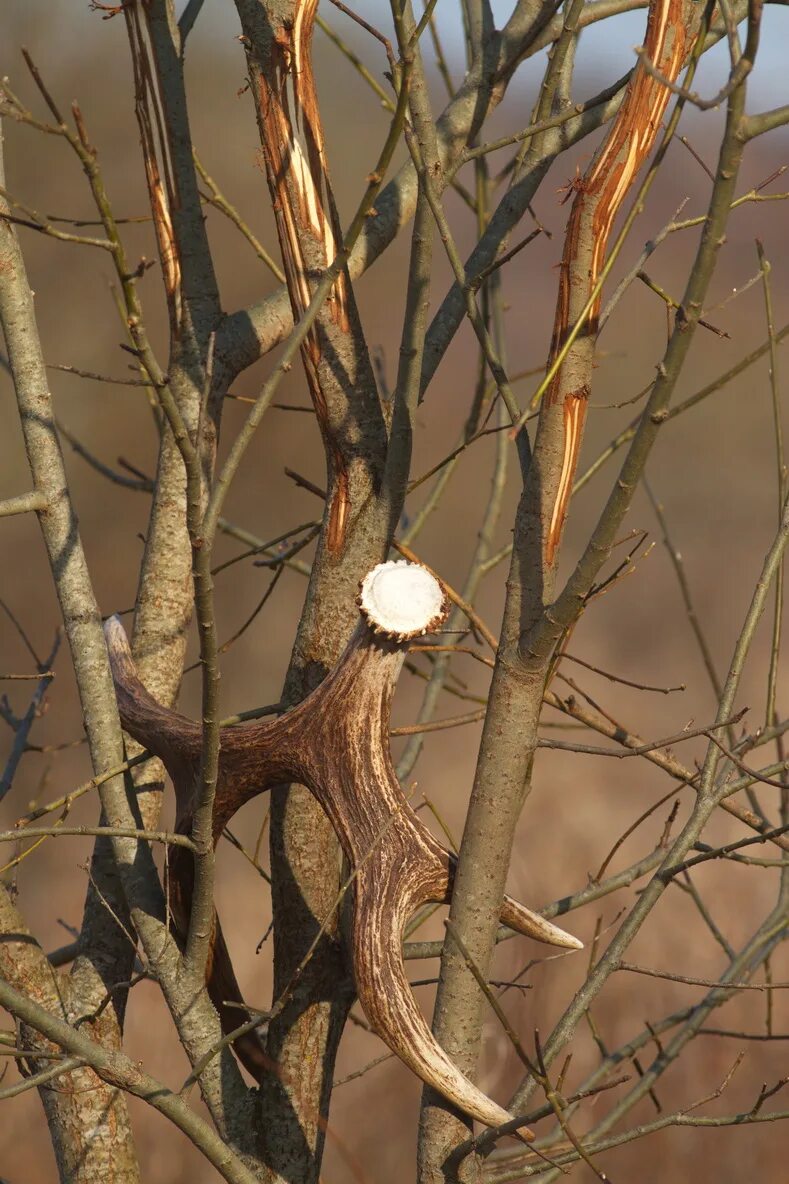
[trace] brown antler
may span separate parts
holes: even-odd
[[[223,728],[214,824],[215,840],[241,804],[276,784],[292,779],[306,785],[329,816],[351,866],[355,895],[350,941],[356,988],[362,1006],[380,1037],[417,1075],[466,1112],[493,1126],[512,1117],[466,1079],[436,1042],[412,995],[402,960],[402,936],[407,919],[425,902],[449,902],[455,861],[424,826],[409,804],[393,770],[388,741],[391,699],[410,639],[440,625],[447,612],[442,586],[421,566],[401,562],[379,565],[364,581],[360,603],[363,616],[338,666],[307,699],[277,720]],[[202,734],[199,725],[158,705],[138,681],[122,626],[114,617],[105,627],[122,722],[127,731],[163,760],[176,786],[178,830],[187,831],[191,823],[192,797],[199,767]],[[238,1012],[224,1005],[240,995],[217,923],[208,974],[209,988],[228,1031],[238,1025]],[[510,898],[505,898],[500,919],[518,932],[555,945],[579,949],[582,943]],[[188,922],[193,872],[191,854],[175,847],[170,861],[173,921],[183,936]],[[266,1059],[254,1038],[246,1037],[234,1046],[245,1065],[259,1078]]]

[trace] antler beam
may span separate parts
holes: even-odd
[[[393,1052],[423,1080],[469,1114],[492,1126],[507,1122],[512,1117],[468,1080],[438,1045],[414,999],[403,965],[402,942],[406,920],[425,902],[449,902],[454,876],[454,857],[442,847],[413,811],[395,775],[388,744],[392,695],[411,639],[441,627],[449,607],[442,585],[422,566],[401,561],[378,565],[365,578],[358,602],[362,617],[337,667],[307,699],[279,719],[223,728],[213,830],[215,841],[239,806],[275,785],[292,779],[307,786],[330,818],[350,865],[356,893],[349,942],[358,997],[375,1030]],[[105,625],[123,728],[164,762],[176,787],[176,829],[189,831],[201,751],[201,726],[157,704],[138,680],[124,631],[117,617]],[[226,1002],[241,997],[217,922],[208,972],[209,988],[228,1031],[238,1025],[238,1010],[226,1008]],[[509,897],[503,900],[501,920],[522,934],[565,948],[580,949],[581,942]],[[189,852],[175,848],[171,858],[171,906],[176,927],[184,938],[192,892],[193,864]],[[258,1077],[263,1066],[263,1054],[255,1039],[247,1036],[235,1044],[240,1059]]]

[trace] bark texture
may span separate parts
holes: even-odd
[[[384,557],[394,525],[379,504],[386,453],[386,429],[350,280],[344,269],[301,350],[304,370],[326,450],[327,490],[323,525],[284,690],[285,702],[296,703],[312,691],[336,663],[356,622],[354,599],[362,575]],[[237,0],[267,179],[275,213],[292,316],[298,320],[322,271],[332,262],[342,237],[330,181],[311,59],[316,0]],[[263,1082],[264,1106],[271,1119],[266,1138],[273,1175],[313,1184],[319,1172],[335,1055],[353,991],[333,922],[321,939],[285,1010],[270,1026],[267,1053],[273,1068]],[[274,917],[274,998],[287,987],[336,899],[341,873],[340,851],[327,818],[304,787],[295,784],[274,791],[271,815],[272,896]]]

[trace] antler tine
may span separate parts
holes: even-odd
[[[219,1016],[226,1035],[234,1031],[250,1017],[244,1010],[244,998],[237,980],[218,916],[214,910],[211,944],[206,970],[206,987]],[[181,847],[173,847],[169,859],[169,905],[172,926],[179,942],[184,943],[186,939],[194,885],[194,867],[191,852]],[[261,1037],[253,1030],[243,1033],[233,1041],[232,1047],[244,1067],[259,1083],[270,1064]]]
[[[376,566],[363,581],[359,603],[367,627],[358,629],[339,665],[315,693],[321,705],[319,730],[306,746],[311,755],[308,784],[328,812],[354,869],[356,899],[351,938],[356,987],[361,1003],[379,1036],[420,1078],[466,1112],[493,1126],[510,1120],[510,1116],[466,1078],[434,1038],[413,997],[404,969],[401,946],[405,921],[422,902],[451,900],[455,861],[418,818],[405,797],[394,770],[387,741],[391,695],[405,655],[408,640],[439,626],[447,609],[442,586],[427,570],[416,564],[397,562]],[[502,907],[502,919],[520,932],[564,947],[579,948],[582,943],[507,897]]]
[[[508,895],[504,896],[500,912],[500,922],[518,933],[549,945],[574,950],[584,949],[583,942]],[[441,857],[447,868],[447,888],[443,903],[450,903],[454,884],[454,877],[457,865],[457,857],[441,848]]]
[[[584,949],[583,942],[509,896],[505,896],[500,913],[500,921],[517,932],[552,946],[574,950]]]
[[[150,694],[139,679],[124,628],[118,616],[112,616],[104,623],[104,632],[122,725],[131,736],[155,755],[162,759],[168,767],[199,756],[201,740],[199,726],[180,714],[159,704]]]
[[[501,904],[499,919],[502,924],[535,941],[543,941],[550,946],[559,946],[567,950],[583,950],[584,944],[572,935],[520,903],[511,896],[505,896]],[[441,886],[440,892],[424,897],[424,902],[432,900],[449,906],[455,884],[456,857],[443,847],[415,813],[411,812],[409,818],[412,828],[417,830],[424,857],[437,864],[440,869],[434,881]]]
[[[500,921],[518,933],[547,944],[567,949],[578,950],[583,948],[583,942],[508,895],[504,896],[500,913]],[[410,821],[419,834],[424,854],[439,864],[441,871],[435,882],[442,886],[440,893],[424,898],[442,903],[451,903],[457,859],[440,844],[415,814],[411,814]]]
[[[409,885],[404,881],[403,870],[398,861],[391,858],[364,865],[357,875],[352,950],[356,991],[368,1019],[383,1041],[414,1073],[464,1112],[493,1127],[512,1121],[512,1116],[465,1077],[437,1042],[417,1005],[406,975],[402,954],[403,929],[415,903]],[[520,1133],[528,1140],[535,1138],[533,1133],[524,1129]]]
[[[139,679],[125,631],[119,617],[113,616],[105,622],[104,629],[122,725],[131,736],[164,761],[175,783],[179,816],[178,829],[188,833],[191,821],[191,797],[196,761],[200,755],[201,738],[199,726],[171,709],[165,708],[151,696]],[[244,1012],[231,1004],[242,1004],[243,1000],[218,918],[215,912],[210,955],[206,971],[206,985],[227,1033],[243,1022]],[[181,940],[185,940],[193,890],[194,870],[191,852],[175,846],[170,855],[170,909],[174,927]],[[256,1032],[246,1032],[233,1043],[234,1050],[245,1067],[259,1082],[269,1064],[262,1043]],[[225,779],[222,775],[215,820],[217,838],[226,820],[244,800],[233,794],[227,799]]]
[[[207,989],[221,1020],[223,1031],[227,1034],[244,1024],[249,1015],[243,1008],[244,999],[233,968],[231,957],[226,945],[219,920],[215,912],[214,921],[214,934],[211,952],[211,963],[207,970]],[[232,1047],[244,1067],[257,1082],[261,1083],[266,1072],[272,1069],[271,1059],[266,1055],[264,1041],[256,1029],[244,1033],[233,1041]]]

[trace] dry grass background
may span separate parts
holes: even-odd
[[[763,361],[704,405],[666,427],[648,473],[669,517],[719,669],[724,671],[776,518],[775,465],[767,366]],[[631,576],[594,604],[574,635],[571,651],[625,677],[688,690],[669,696],[642,694],[576,669],[571,674],[612,713],[645,736],[658,737],[712,718],[715,705],[648,502],[639,494],[627,527],[648,529],[659,544]],[[5,0],[1,70],[34,102],[17,48],[26,43],[54,92],[66,101],[78,96],[119,215],[146,210],[123,26],[89,13],[86,5]],[[671,785],[647,763],[543,752],[517,837],[509,890],[536,905],[583,886],[624,828]],[[244,79],[241,53],[214,3],[189,50],[194,140],[206,166],[276,254],[250,101],[236,94]],[[126,365],[105,256],[22,233],[47,360],[120,375]],[[324,1177],[328,1184],[351,1180],[350,1155],[370,1184],[412,1180],[420,1084],[394,1059],[336,1091]],[[785,1129],[775,1125],[717,1132],[668,1131],[603,1158],[615,1180],[643,1184],[696,1178],[724,1183],[786,1180]],[[321,483],[322,453],[310,415],[271,410],[243,467],[228,505],[227,516],[265,539],[318,514],[318,502],[284,477],[286,463]],[[108,484],[65,445],[73,492],[102,612],[131,606],[149,499]],[[556,235],[538,240],[506,271],[510,371],[541,365],[547,351],[564,217],[556,191],[592,151],[588,144],[551,174],[538,197],[537,213]],[[590,461],[634,411],[608,407],[632,396],[648,381],[665,337],[665,315],[652,293],[634,286],[604,336],[584,456]],[[52,372],[52,388],[61,421],[108,464],[120,455],[149,473],[155,462],[155,434],[141,393]],[[373,99],[319,34],[318,55],[330,154],[341,210],[347,214],[376,153],[384,121]],[[277,699],[304,588],[300,576],[287,572],[262,616],[223,660],[224,707],[228,712]],[[46,845],[18,869],[20,906],[46,949],[68,940],[60,921],[77,926],[86,884],[87,844],[70,838]],[[218,902],[248,999],[265,1007],[270,991],[269,950],[254,951],[270,920],[268,891],[242,857],[225,846],[220,852]],[[63,145],[11,125],[6,128],[7,183],[11,193],[46,213],[90,217],[84,180]],[[486,440],[464,459],[441,508],[419,539],[418,550],[452,582],[462,580],[488,486],[493,450]],[[35,519],[27,517],[3,521],[0,593],[44,652],[58,622],[57,608]],[[772,260],[777,324],[789,313],[786,208],[772,202],[736,212],[710,301],[715,305],[756,272],[756,234]],[[631,950],[633,960],[702,977],[719,974],[723,957],[685,895],[671,888]],[[413,471],[419,474],[452,447],[468,406],[474,351],[465,326],[438,373],[421,414]],[[710,316],[732,339],[699,333],[676,399],[690,394],[765,338],[761,291],[755,287]],[[649,1020],[698,997],[701,989],[621,974],[608,982],[594,1016],[609,1048],[631,1037]],[[772,904],[776,873],[729,866],[700,868],[696,879],[718,924],[736,949]],[[415,776],[459,836],[472,777],[479,728],[471,727],[430,737]],[[0,1174],[12,1184],[50,1184],[56,1172],[38,1099],[31,1092],[0,1107]],[[178,1132],[131,1099],[145,1184],[206,1184],[216,1178]],[[396,368],[406,236],[357,285],[368,340],[383,349],[390,377]],[[509,1015],[527,1041],[536,1025],[545,1035],[584,976],[585,954],[539,963],[528,975],[531,991],[506,996]],[[177,1085],[187,1068],[155,987],[144,982],[131,993],[127,1047],[154,1074]],[[73,787],[90,774],[84,746],[26,756],[0,818],[4,828],[29,806]],[[656,1093],[667,1110],[691,1103],[719,1084],[740,1048],[738,1042],[701,1038],[661,1082]],[[627,262],[687,196],[689,213],[702,212],[709,181],[688,153],[678,145],[625,255]],[[226,309],[241,307],[273,288],[272,281],[233,229],[212,211],[208,217]],[[761,1083],[786,1075],[788,1043],[748,1045],[744,1064],[717,1107],[728,1112],[751,1105]],[[61,653],[47,711],[35,727],[33,743],[49,747],[80,737],[81,725],[67,656]],[[0,374],[0,498],[28,487],[10,383]],[[262,592],[266,571],[241,563],[218,588],[219,614],[226,637],[246,618]],[[492,1019],[487,1028],[481,1083],[502,1099],[518,1081],[518,1062]],[[649,266],[656,279],[678,295],[695,241],[689,232],[673,237]],[[575,555],[613,478],[608,466],[573,508],[565,553]],[[763,626],[739,699],[757,721],[764,710],[769,626]],[[568,927],[586,941],[632,900],[637,885],[571,916]],[[746,159],[740,190],[756,185],[789,158],[786,134],[758,147]],[[340,1078],[385,1051],[375,1037],[349,1026],[339,1057]],[[752,992],[726,1006],[725,1024],[757,1031],[764,1023],[765,997]],[[545,952],[521,940],[499,947],[495,970],[504,979]],[[620,867],[649,850],[663,825],[668,806],[641,828],[615,858]],[[31,660],[5,620],[0,627],[0,670],[27,670]],[[155,341],[164,353],[165,323],[155,267],[142,286]],[[533,96],[527,79],[495,118],[502,131],[521,126]],[[486,578],[479,609],[495,627],[502,607],[504,567]],[[413,720],[422,685],[404,674],[396,703],[397,723]],[[695,147],[713,164],[715,114],[689,123]],[[238,837],[252,844],[266,808],[258,799],[233,824]],[[572,1074],[579,1079],[597,1055],[587,1030],[578,1029]],[[741,835],[729,816],[718,817],[705,837],[722,841]],[[131,251],[154,256],[148,228],[127,229]],[[774,1000],[775,1031],[789,1032],[789,1001],[778,991]],[[485,688],[481,668],[460,658],[456,669],[473,689]],[[235,393],[254,394],[269,362],[240,377]],[[513,472],[499,534],[505,543],[518,490]],[[306,404],[304,382],[294,370],[281,399]],[[196,674],[188,674],[181,699],[186,711],[196,708]],[[15,710],[27,706],[25,684],[5,684]],[[96,801],[88,797],[72,814],[75,822],[95,819]],[[231,403],[225,417],[225,443],[244,411]],[[436,297],[446,290],[449,275],[437,251]],[[604,1096],[588,1107],[578,1126],[606,1112]],[[777,953],[774,978],[789,980],[789,956]],[[778,709],[789,710],[789,687],[781,672]],[[432,974],[435,963],[410,964],[413,978]],[[458,701],[445,696],[441,714],[453,714]],[[702,750],[691,742],[681,749],[687,760]],[[650,1101],[635,1113],[645,1121],[654,1110]],[[457,227],[469,220],[450,202]],[[429,1013],[432,990],[417,989]],[[439,936],[438,919],[424,933]]]

